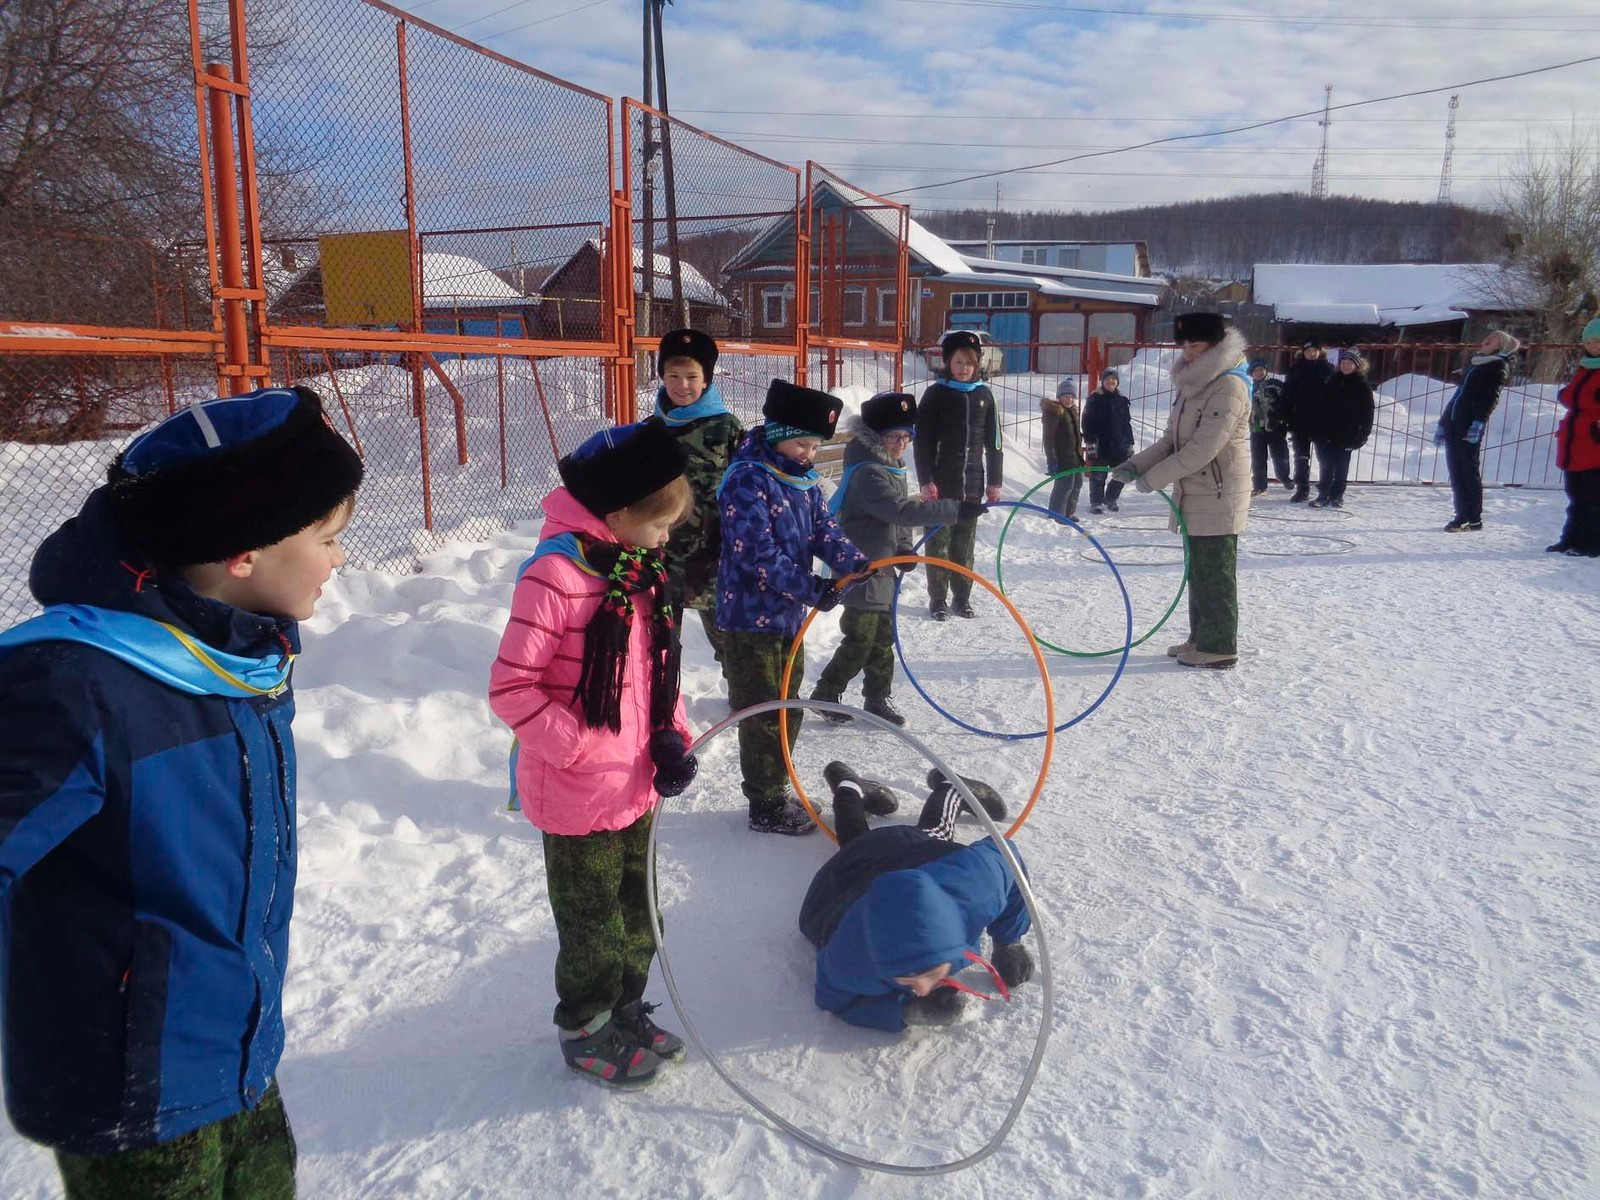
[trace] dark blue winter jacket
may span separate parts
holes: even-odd
[[[764,436],[765,426],[755,426],[737,447],[717,495],[721,511],[722,547],[718,570],[717,627],[727,631],[778,633],[792,638],[808,609],[821,597],[828,583],[812,572],[812,558],[821,558],[838,578],[865,568],[869,560],[848,540],[823,498],[816,473],[779,454]]]
[[[895,1032],[905,1029],[904,1004],[913,994],[893,978],[918,974],[949,962],[954,972],[967,965],[968,950],[976,954],[981,934],[987,929],[996,945],[1017,942],[1032,925],[1022,895],[999,848],[989,839],[967,846],[936,839],[914,826],[884,826],[854,838],[818,871],[802,905],[799,928],[817,948],[815,1003],[856,1025]]]
[[[198,596],[178,581],[135,572],[99,492],[37,551],[29,583],[41,604],[93,606],[111,626],[148,631],[152,640],[191,657],[188,688],[166,681],[123,642],[114,651],[57,632],[65,623],[19,627],[0,638],[0,965],[5,1095],[11,1121],[23,1136],[75,1154],[96,1154],[160,1143],[254,1106],[274,1076],[284,1039],[281,1003],[296,866],[292,696],[285,669],[298,648],[296,623],[256,615]],[[224,682],[229,654],[279,668],[280,685],[262,690]]]

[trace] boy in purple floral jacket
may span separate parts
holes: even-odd
[[[843,403],[826,393],[773,379],[762,410],[767,422],[750,430],[733,455],[718,492],[723,528],[715,625],[725,634],[723,661],[733,710],[776,698],[789,648],[808,607],[833,608],[842,593],[838,585],[811,572],[812,557],[823,559],[838,580],[864,569],[869,560],[850,542],[827,507],[811,464],[818,448],[834,431]],[[813,832],[817,827],[788,792],[776,713],[746,719],[739,726],[740,761],[751,830],[795,835]],[[787,695],[797,697],[805,663],[798,655]],[[799,733],[801,712],[787,714],[791,742]]]

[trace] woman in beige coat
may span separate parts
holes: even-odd
[[[1174,334],[1183,357],[1170,370],[1176,394],[1166,430],[1160,439],[1116,468],[1111,477],[1133,483],[1143,493],[1173,486],[1173,499],[1185,519],[1190,539],[1189,639],[1167,650],[1182,666],[1230,668],[1237,662],[1238,611],[1236,574],[1237,536],[1245,529],[1251,483],[1249,444],[1250,380],[1244,363],[1245,341],[1237,331],[1226,330],[1220,314],[1201,312],[1177,315]]]

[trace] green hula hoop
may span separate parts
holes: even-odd
[[[1128,645],[1128,650],[1150,639],[1165,625],[1177,608],[1189,582],[1191,565],[1190,542],[1186,522],[1179,508],[1166,491],[1158,491],[1158,495],[1167,503],[1177,521],[1183,550],[1183,573],[1179,589],[1170,605],[1155,624],[1143,635]],[[1093,472],[1110,472],[1111,467],[1096,466],[1070,468],[1050,475],[1024,493],[1019,502],[1024,504],[1038,491],[1060,479]],[[1043,647],[1053,652],[1074,657],[1092,658],[1123,654],[1124,646],[1098,651],[1078,651],[1059,646],[1034,633],[1035,640]],[[995,584],[1004,595],[1003,552],[1010,527],[1020,508],[1012,508],[1003,524],[997,545]]]

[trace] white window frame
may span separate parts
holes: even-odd
[[[877,308],[877,325],[882,326],[895,326],[898,321],[898,286],[879,287],[876,294]]]
[[[789,285],[764,287],[761,292],[762,324],[763,328],[779,328],[787,326],[790,322],[790,300],[793,294],[793,284]],[[770,303],[777,299],[779,306],[779,319],[775,321],[770,319]]]
[[[952,310],[979,311],[984,310],[1025,309],[1029,307],[1030,292],[1022,291],[1007,291],[1005,292],[955,292],[951,294],[949,306]]]
[[[1027,265],[1041,265],[1047,262],[1047,250],[1042,247],[1027,246],[1020,248],[1020,263]]]
[[[867,288],[863,285],[846,285],[842,290],[841,313],[841,324],[846,327],[864,327],[867,323]],[[859,319],[851,320],[851,308],[853,299],[859,300]]]

